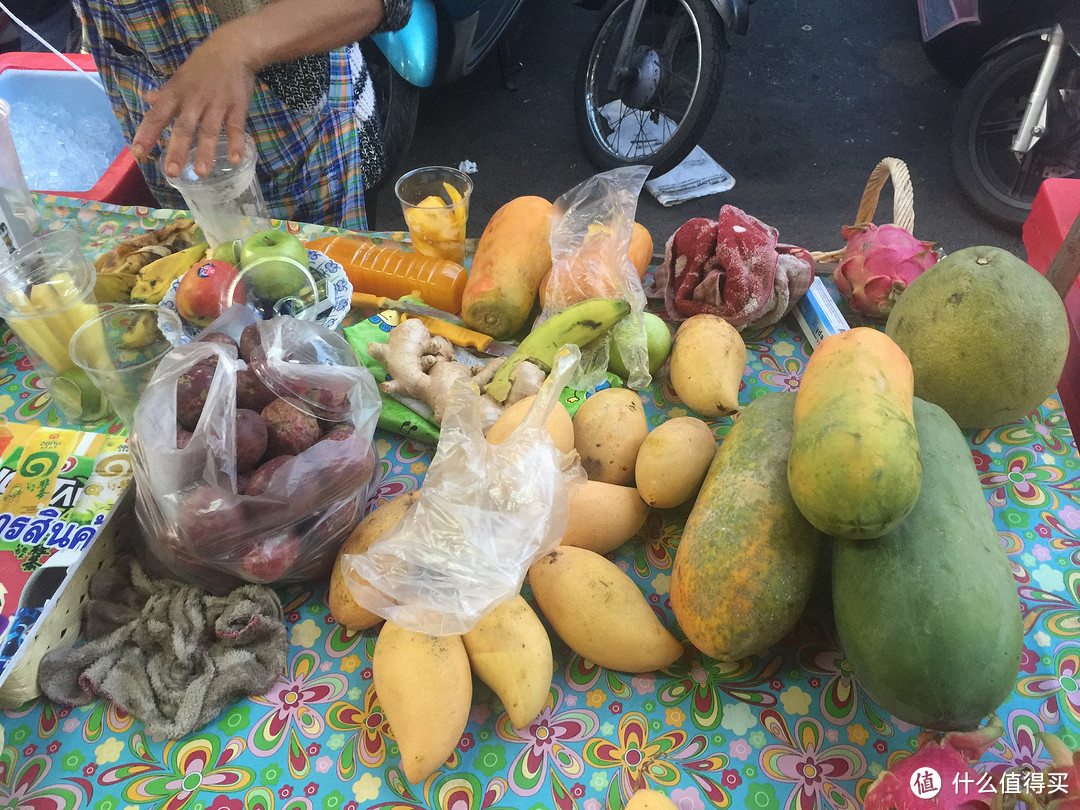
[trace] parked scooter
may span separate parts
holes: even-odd
[[[1021,31],[990,48],[962,90],[953,123],[950,151],[953,173],[960,188],[988,219],[1009,230],[1018,231],[1026,220],[1041,181],[1049,177],[1080,176],[1080,16],[1070,2],[1060,4],[1054,25]]]
[[[745,34],[749,20],[749,0],[609,0],[602,8],[600,22],[580,59],[575,78],[574,108],[578,131],[588,158],[602,170],[637,164],[653,166],[651,177],[662,175],[678,165],[696,146],[716,108],[721,88],[730,33]],[[578,0],[585,8],[600,9],[604,0]]]
[[[420,89],[450,83],[472,73],[493,48],[497,48],[504,84],[510,87],[514,68],[504,35],[525,0],[413,0],[411,17],[407,25],[398,31],[375,34],[360,44],[374,81],[377,107],[383,124],[383,138],[388,166],[394,167],[409,148],[417,120]]]

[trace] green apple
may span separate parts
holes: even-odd
[[[297,294],[301,288],[309,284],[310,275],[306,271],[310,264],[306,247],[299,237],[283,230],[267,229],[254,234],[245,241],[240,251],[240,266],[250,290],[260,296],[270,300],[276,300]]]
[[[654,313],[644,312],[643,316],[646,332],[646,345],[649,369],[650,375],[655,376],[669,356],[672,345],[672,337],[670,328],[664,320]],[[616,345],[612,343],[610,350],[609,367],[611,371],[624,379],[629,378],[629,372],[625,365]]]
[[[222,261],[227,262],[235,267],[241,267],[241,251],[245,240],[235,239],[221,243],[212,250],[211,258]]]

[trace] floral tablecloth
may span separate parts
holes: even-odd
[[[839,648],[830,613],[827,569],[800,624],[769,653],[730,664],[717,663],[687,645],[683,658],[663,672],[635,675],[596,668],[552,636],[557,666],[547,707],[529,728],[513,729],[494,694],[477,682],[469,723],[448,763],[420,786],[403,779],[396,747],[372,685],[373,630],[355,635],[336,625],[328,612],[324,583],[280,590],[292,636],[287,671],[268,693],[238,702],[197,733],[175,741],[150,738],[141,723],[102,700],[75,710],[40,700],[0,715],[7,741],[0,756],[0,806],[47,808],[184,808],[433,808],[455,810],[490,808],[620,808],[637,788],[663,789],[680,808],[857,808],[877,773],[915,747],[918,730],[881,711],[859,688]],[[1016,766],[1048,767],[1049,758],[1035,732],[1055,731],[1072,747],[1080,746],[1080,460],[1059,400],[1052,398],[1026,419],[993,431],[968,432],[972,453],[1021,597],[1026,633],[1022,667],[1014,690],[999,712],[1006,731],[977,767],[994,775]],[[670,574],[686,510],[655,511],[639,534],[613,555],[677,634],[669,600]],[[750,358],[739,400],[744,403],[768,391],[796,389],[810,349],[792,320],[745,338]],[[43,197],[47,225],[73,224],[85,230],[87,247],[125,229],[151,227],[162,213],[93,205],[72,209]],[[433,450],[380,432],[376,437],[382,476],[375,502],[419,487]],[[9,419],[56,419],[5,335],[0,407]],[[667,385],[641,392],[651,426],[686,412]],[[718,439],[732,426],[727,417],[712,422]]]

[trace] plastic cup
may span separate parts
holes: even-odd
[[[39,225],[39,219],[32,200],[9,126],[10,106],[5,100],[0,99],[0,250],[10,253],[29,242]]]
[[[169,183],[181,193],[192,215],[212,249],[225,242],[244,239],[269,227],[269,213],[256,176],[256,151],[253,139],[245,132],[243,157],[239,165],[232,164],[228,156],[228,142],[224,134],[219,136],[213,164],[209,173],[200,177],[194,173],[195,146],[190,150],[186,164],[178,177],[166,177]],[[160,159],[163,175],[165,154]]]
[[[130,429],[138,402],[162,357],[182,341],[182,321],[176,313],[164,306],[152,304],[133,304],[105,310],[79,328],[71,337],[70,346],[71,357],[105,395],[121,421]]]
[[[267,256],[249,262],[240,268],[235,279],[222,291],[221,306],[223,310],[234,304],[242,303],[255,312],[260,319],[269,319],[277,315],[286,315],[311,320],[315,319],[320,299],[317,284],[307,264],[302,264],[291,258]]]
[[[70,356],[69,343],[71,336],[85,323],[100,314],[93,292],[97,274],[83,255],[78,236],[73,230],[49,232],[33,238],[8,256],[0,252],[0,314],[18,338],[30,361],[52,395],[54,404],[68,421],[79,424],[98,421],[107,414],[107,404]]]
[[[401,205],[414,249],[422,254],[441,258],[464,265],[466,230],[469,202],[473,188],[472,179],[465,173],[449,167],[434,166],[415,169],[402,176],[395,185],[395,193]]]

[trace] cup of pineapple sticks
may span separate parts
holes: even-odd
[[[31,239],[10,254],[0,256],[0,314],[20,342],[29,360],[64,419],[74,426],[101,422],[110,415],[108,402],[97,387],[72,359],[69,352],[69,341],[75,330],[100,313],[94,294],[95,271],[83,254],[77,233],[69,230],[47,232]],[[100,348],[104,352],[104,334]]]

